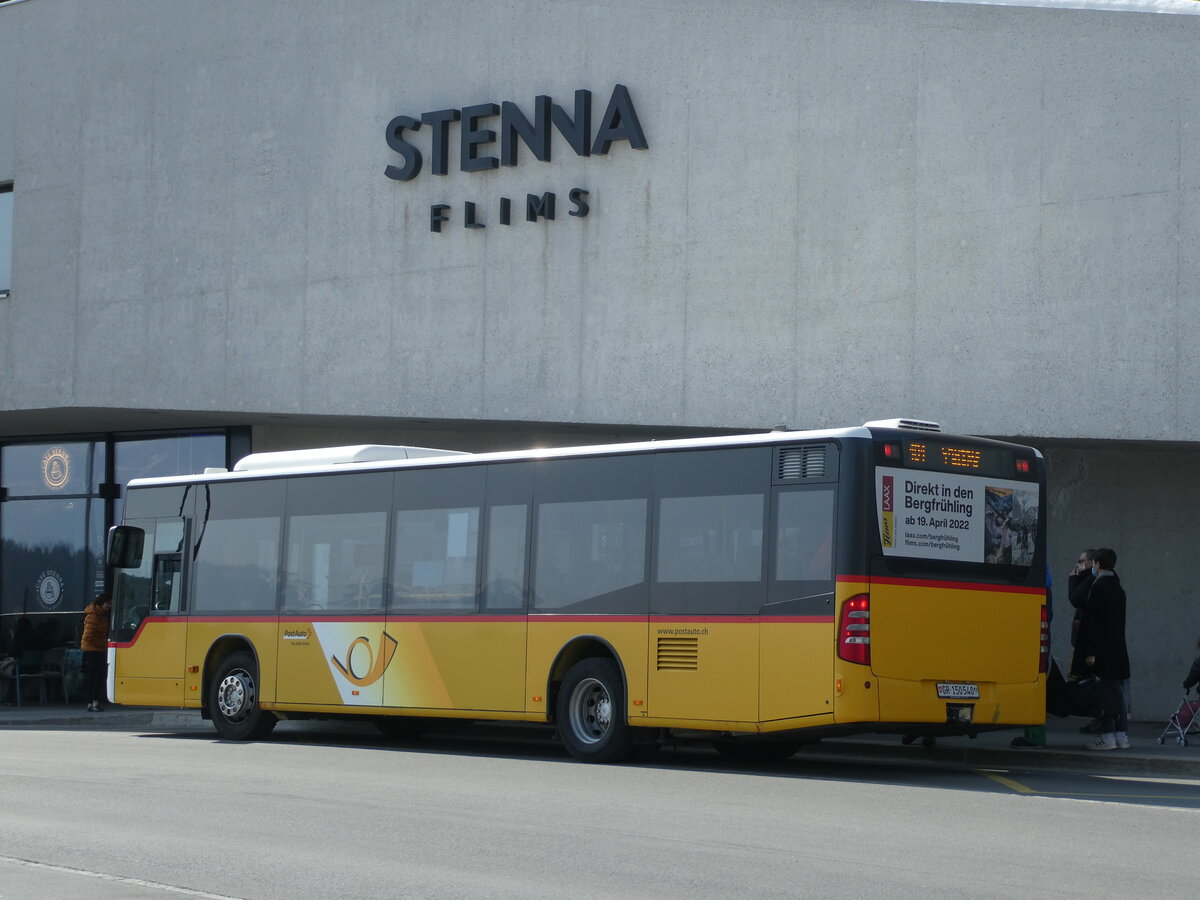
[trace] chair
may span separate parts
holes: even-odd
[[[57,683],[59,692],[62,696],[64,702],[70,702],[67,678],[67,647],[58,647],[46,650],[42,662],[41,670],[47,687]]]
[[[47,705],[46,681],[42,668],[44,650],[27,650],[22,652],[18,659],[14,675],[16,704],[19,708],[22,704],[24,685],[31,682],[37,686],[41,705]]]

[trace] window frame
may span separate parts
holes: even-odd
[[[0,241],[0,255],[7,255],[7,267],[0,266],[0,274],[6,267],[8,272],[7,285],[0,278],[0,300],[10,299],[12,292],[13,248],[14,238],[13,232],[14,224],[14,218],[15,194],[13,182],[0,182],[0,197],[6,196],[10,198],[6,204],[0,201],[0,210],[7,204],[7,224],[8,238],[6,246]],[[1,234],[4,228],[0,227]]]

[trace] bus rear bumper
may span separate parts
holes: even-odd
[[[923,680],[918,681],[880,678],[876,681],[880,722],[982,727],[1026,725],[1045,721],[1045,677],[1040,675],[1035,682],[1009,683]],[[838,722],[847,721],[838,715]]]

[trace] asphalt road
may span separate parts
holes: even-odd
[[[0,735],[0,899],[203,897],[250,898],[533,897],[908,897],[1181,896],[1188,891],[1187,865],[1200,821],[1200,781],[1127,776],[1120,778],[1029,770],[984,771],[935,764],[895,765],[800,755],[783,764],[732,766],[707,751],[666,752],[649,761],[610,767],[578,764],[549,742],[443,737],[407,745],[390,743],[358,725],[279,730],[277,740],[251,744],[220,743],[208,729],[166,734],[68,730],[9,730]]]

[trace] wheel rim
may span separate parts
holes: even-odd
[[[239,722],[245,720],[253,709],[256,697],[256,692],[253,679],[245,669],[235,669],[227,674],[218,686],[216,704],[222,716],[230,722]]]
[[[607,686],[597,679],[589,677],[581,681],[575,688],[570,698],[568,719],[571,730],[575,738],[585,744],[593,745],[603,740],[608,733],[612,722],[612,700]]]

